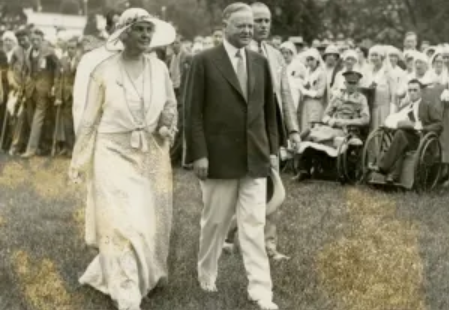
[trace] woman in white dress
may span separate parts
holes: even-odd
[[[370,127],[371,131],[376,130],[379,126],[383,125],[388,116],[396,111],[396,101],[395,94],[397,87],[394,76],[392,72],[391,66],[387,57],[387,52],[386,47],[377,45],[371,48],[369,52],[369,57],[372,68],[370,73],[371,75],[371,86],[374,90],[374,95],[371,110],[371,123]]]
[[[301,113],[300,121],[301,133],[312,127],[311,125],[315,122],[320,122],[325,108],[326,100],[325,94],[327,86],[326,73],[321,56],[318,50],[314,49],[310,49],[303,53],[306,60],[307,75],[303,85],[302,94],[303,95],[300,115]]]
[[[296,58],[297,53],[295,45],[292,42],[288,41],[281,44],[280,49],[286,63],[286,71],[292,93],[294,107],[295,111],[298,111],[298,106],[301,99],[301,91],[304,81],[306,74],[306,68],[298,58]]]
[[[156,58],[144,54],[149,48],[171,44],[175,38],[175,31],[172,26],[149,15],[145,10],[134,8],[125,11],[120,18],[118,28],[108,39],[107,48],[117,51],[97,66],[91,74],[87,94],[87,101],[79,127],[69,174],[73,181],[78,181],[82,172],[86,175],[88,187],[86,218],[86,242],[99,249],[99,255],[93,260],[80,280],[81,284],[89,285],[112,298],[119,310],[139,310],[142,299],[156,286],[165,284],[167,280],[167,260],[172,217],[172,175],[169,152],[170,139],[175,129],[177,116],[175,96],[166,65]]]

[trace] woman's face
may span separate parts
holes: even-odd
[[[15,46],[15,42],[12,40],[8,38],[5,38],[4,42],[3,43],[4,47],[6,51],[11,51]]]
[[[150,23],[146,22],[138,22],[130,27],[127,33],[124,38],[123,42],[127,48],[140,52],[146,52],[149,48],[154,31],[154,25]]]
[[[375,67],[379,67],[381,64],[381,60],[382,62],[381,56],[377,53],[371,53],[370,56],[370,61]]]
[[[365,58],[363,51],[361,49],[357,49],[357,51],[358,57],[360,62],[362,62],[366,59]]]
[[[313,57],[307,57],[306,61],[307,67],[311,69],[312,70],[316,69],[318,65],[318,61]]]
[[[449,67],[449,53],[445,53],[444,55],[443,53],[443,60],[446,66]]]
[[[390,54],[389,56],[390,62],[393,67],[396,67],[399,61],[399,58],[397,54]]]
[[[357,63],[357,59],[356,59],[352,57],[347,57],[344,61],[346,69],[349,71],[354,69],[355,64]]]
[[[434,66],[436,71],[441,72],[443,70],[444,66],[444,60],[442,55],[438,55],[434,60]]]
[[[293,58],[293,53],[288,49],[285,48],[281,49],[281,52],[287,64],[290,64]]]
[[[415,69],[418,74],[423,75],[427,70],[427,64],[420,60],[416,60],[418,61],[415,61]]]

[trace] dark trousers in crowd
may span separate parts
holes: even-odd
[[[176,88],[178,89],[174,89],[177,101],[178,122],[177,126],[178,132],[176,133],[175,140],[170,152],[172,163],[175,164],[182,162],[183,158],[183,153],[184,149],[183,144],[183,131],[184,133],[183,126],[183,115],[184,117],[183,109],[183,105],[180,88]]]
[[[59,108],[60,110],[59,116],[59,120],[55,121],[55,125],[59,126],[56,129],[57,133],[56,137],[58,142],[61,146],[61,151],[65,152],[69,155],[72,151],[74,146],[75,138],[73,121],[72,106],[72,100],[63,103]],[[57,114],[58,107],[56,107],[56,112]]]
[[[380,172],[384,174],[391,174],[394,179],[398,179],[402,170],[402,166],[406,152],[416,150],[419,144],[420,138],[418,134],[412,130],[408,130],[398,129],[395,133],[393,139],[389,148],[380,161],[379,168]]]
[[[21,152],[25,148],[27,143],[32,122],[34,113],[34,105],[30,97],[25,100],[21,114],[17,115],[17,116],[13,124],[11,150],[12,155],[17,152]]]
[[[46,119],[47,113],[50,109],[50,99],[49,94],[45,93],[35,92],[32,99],[35,104],[35,107],[31,127],[31,129],[26,152],[28,154],[33,154],[37,153],[41,140],[42,134],[44,127],[44,123]],[[48,130],[44,130],[45,134],[48,135]],[[48,122],[45,127],[49,130]],[[46,136],[45,140],[48,140],[48,136]]]

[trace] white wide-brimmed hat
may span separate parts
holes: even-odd
[[[286,196],[286,192],[281,178],[277,170],[271,167],[271,172],[267,180],[267,200],[266,215],[269,215],[276,211],[282,204],[284,201]]]
[[[149,14],[146,10],[139,8],[131,8],[124,11],[120,17],[116,29],[109,37],[106,43],[106,49],[111,50],[122,50],[125,48],[120,40],[120,35],[133,25],[139,22],[147,22],[154,25],[154,31],[151,42],[149,47],[152,48],[170,45],[176,40],[176,29],[169,23],[159,19]]]

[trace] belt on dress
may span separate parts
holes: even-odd
[[[147,152],[148,150],[148,144],[146,139],[145,134],[147,131],[145,126],[141,125],[138,125],[131,133],[131,139],[130,144],[132,148],[142,150],[143,152]]]

